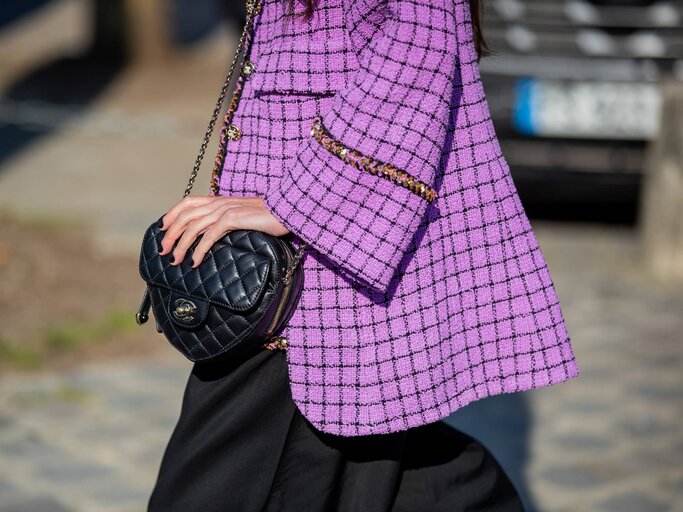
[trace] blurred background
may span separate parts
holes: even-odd
[[[137,253],[143,230],[180,197],[243,21],[243,2],[220,0],[4,0],[0,4],[0,512],[131,512],[144,510],[164,448],[176,420],[190,367],[151,326],[137,327],[132,319],[144,286],[137,273]],[[582,372],[577,379],[544,389],[487,398],[456,411],[447,421],[484,441],[509,472],[530,511],[589,511],[652,512],[683,510],[683,3],[679,0],[487,0],[485,30],[493,55],[481,61],[482,76],[501,144],[553,275]],[[208,192],[209,166],[201,173],[197,193]]]

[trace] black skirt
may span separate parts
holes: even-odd
[[[494,457],[481,443],[441,422],[394,433],[355,437],[335,436],[318,431],[302,416],[291,398],[285,352],[260,348],[257,353],[225,363],[195,363],[188,380],[179,419],[165,450],[155,486],[149,500],[148,512],[325,512],[524,511],[517,492]]]

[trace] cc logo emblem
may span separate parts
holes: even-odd
[[[193,321],[195,317],[194,315],[197,309],[197,307],[194,303],[189,300],[182,298],[180,298],[175,301],[176,308],[173,312],[174,317],[182,322],[189,323]]]

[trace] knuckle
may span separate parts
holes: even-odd
[[[208,251],[208,250],[218,238],[218,233],[213,230],[208,230],[204,235],[199,246],[204,250]]]
[[[192,235],[196,234],[199,229],[200,229],[198,220],[191,220],[193,221],[189,221],[186,227],[185,232],[186,235]]]
[[[221,217],[224,227],[228,228],[234,225],[238,217],[238,213],[237,213],[235,208],[232,208],[225,211]]]
[[[190,234],[186,234],[180,239],[179,246],[182,250],[187,250],[192,244],[196,238],[196,237]]]
[[[176,225],[171,225],[173,226],[170,226],[166,233],[164,240],[167,244],[171,244],[174,243],[178,236],[178,230]]]
[[[207,230],[202,236],[197,245],[197,249],[202,250],[207,247],[210,246],[211,242],[211,233]]]

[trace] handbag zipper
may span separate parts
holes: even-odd
[[[266,332],[266,336],[270,337],[278,323],[284,309],[287,303],[293,287],[293,283],[291,279],[287,284],[284,285],[282,296],[270,325]],[[289,268],[291,258],[289,250],[286,246],[286,244],[279,239],[276,240],[283,246],[287,264],[284,269]]]

